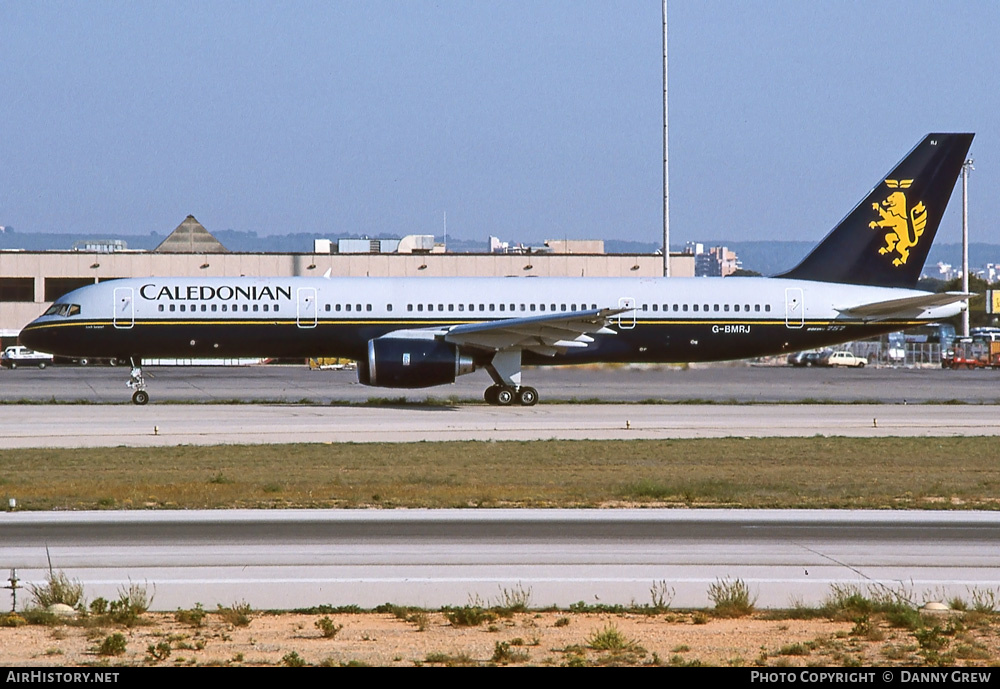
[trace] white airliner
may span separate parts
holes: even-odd
[[[972,139],[973,134],[931,134],[924,138],[795,269],[774,278],[152,278],[107,281],[67,293],[21,332],[21,342],[34,349],[72,357],[109,357],[133,362],[130,384],[136,405],[148,402],[141,367],[142,358],[337,357],[357,359],[360,383],[391,388],[418,388],[452,383],[457,376],[484,368],[494,381],[483,396],[492,405],[535,405],[539,392],[521,384],[521,366],[602,362],[695,362],[761,356],[840,343],[954,316],[966,308],[967,293],[928,293],[914,289]]]

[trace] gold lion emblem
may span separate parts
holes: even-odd
[[[885,182],[888,188],[897,190],[890,193],[881,203],[872,203],[873,210],[878,212],[880,220],[869,223],[871,229],[882,228],[890,229],[885,236],[886,245],[879,249],[880,256],[895,252],[899,255],[892,260],[895,267],[906,264],[909,254],[909,249],[916,246],[924,231],[927,219],[927,211],[922,202],[918,202],[907,214],[907,201],[905,193],[899,190],[909,188],[914,180],[887,180]]]

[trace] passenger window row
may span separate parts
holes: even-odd
[[[435,304],[419,304],[407,304],[407,311],[428,312],[466,312],[518,312],[562,312],[592,309],[597,309],[597,304],[579,304],[535,303],[505,303],[495,304],[473,303],[445,304],[441,303]]]
[[[164,304],[158,304],[158,311],[181,312],[219,312],[237,312],[242,310],[244,312],[272,312],[277,313],[279,310],[279,304],[251,304],[234,304],[230,305],[225,303],[221,304],[200,304],[200,310],[198,304],[191,304],[189,309],[187,304],[177,304],[171,303],[167,309]]]
[[[694,312],[730,312],[744,312],[748,313],[753,312],[757,313],[764,312],[768,313],[772,310],[770,304],[759,305],[741,304],[690,304],[662,304],[662,311],[685,312],[691,311]],[[661,309],[661,305],[657,304],[651,304],[651,310],[655,312]],[[640,307],[642,311],[650,311],[650,305],[644,304]]]
[[[355,311],[360,312],[363,310],[369,312],[373,310],[372,304],[338,304],[331,306],[331,304],[325,304],[325,312],[330,312],[332,310],[339,312],[343,310],[348,312]],[[392,312],[392,307],[391,304],[387,306],[387,310]]]

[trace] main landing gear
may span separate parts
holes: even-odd
[[[488,404],[500,406],[509,406],[515,403],[524,406],[532,406],[536,404],[538,400],[538,393],[535,388],[526,386],[516,389],[512,387],[504,385],[491,385],[484,393],[484,399]]]
[[[533,406],[539,401],[538,392],[534,387],[520,386],[521,366],[521,349],[498,351],[486,368],[495,384],[486,389],[484,393],[484,400],[489,404],[499,406],[510,406],[516,404],[523,406]]]
[[[136,358],[130,358],[131,368],[130,378],[126,385],[133,390],[132,398],[132,402],[137,405],[144,405],[148,403],[149,399],[149,395],[145,389],[146,385],[144,379],[141,366],[141,360]]]

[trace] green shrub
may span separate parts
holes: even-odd
[[[169,657],[172,649],[170,643],[166,641],[163,641],[155,645],[151,644],[147,647],[147,652],[151,659],[155,661],[159,661],[164,660]]]
[[[114,633],[104,638],[97,651],[99,656],[116,656],[123,655],[126,651],[127,642],[125,636],[120,633]]]
[[[45,584],[39,585],[30,584],[29,589],[35,605],[42,608],[47,608],[54,604],[64,604],[75,608],[83,602],[83,584],[78,580],[70,580],[64,572],[50,572]]]
[[[234,626],[248,626],[252,620],[252,607],[245,601],[235,603],[228,607],[223,607],[220,603],[218,606],[218,613],[223,621]]]
[[[196,628],[202,626],[207,613],[203,608],[201,603],[196,603],[194,608],[187,610],[178,609],[175,614],[175,620],[180,623],[189,625]]]
[[[501,594],[496,607],[500,608],[506,611],[517,612],[525,612],[529,609],[531,600],[532,592],[531,588],[525,589],[519,581],[513,589],[500,588]]]
[[[477,626],[485,622],[491,622],[496,620],[496,615],[479,605],[471,604],[457,608],[453,608],[447,607],[442,609],[450,623],[454,626]]]
[[[588,646],[596,650],[621,651],[633,652],[644,651],[638,643],[622,634],[614,624],[609,624],[599,631],[595,630],[587,639]]]
[[[343,625],[337,625],[327,616],[315,621],[316,628],[319,629],[323,637],[329,639],[335,638],[338,633],[343,629]]]
[[[305,667],[307,664],[305,660],[295,651],[291,651],[282,657],[282,664],[288,667]]]
[[[731,580],[727,578],[718,580],[709,586],[708,595],[714,606],[714,611],[716,615],[729,618],[746,616],[752,613],[756,603],[757,597],[751,594],[750,590],[746,583],[740,579]]]
[[[524,662],[528,660],[529,656],[527,651],[512,648],[512,642],[503,642],[497,641],[495,645],[494,653],[491,660],[497,663],[513,663]]]
[[[108,607],[108,613],[113,621],[128,626],[134,625],[144,613],[148,611],[152,598],[147,592],[146,586],[129,582],[128,588],[119,588],[119,596],[116,601],[112,601]]]

